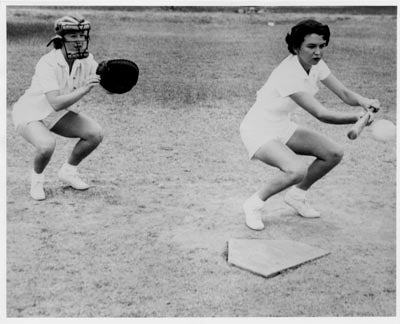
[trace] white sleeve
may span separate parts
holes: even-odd
[[[56,71],[56,67],[43,59],[38,62],[35,72],[35,77],[36,77],[40,85],[41,90],[45,93],[56,90],[60,90],[60,85],[59,85]]]
[[[274,78],[275,87],[278,93],[281,97],[286,97],[298,92],[307,92],[308,90],[306,84],[305,84],[303,79],[295,75],[289,76],[291,75],[279,75]]]

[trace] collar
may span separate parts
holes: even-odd
[[[68,69],[68,64],[65,59],[62,53],[61,49],[54,49],[55,56],[56,62],[59,65],[63,67],[67,67]]]
[[[307,73],[301,64],[299,60],[298,55],[293,55],[292,53],[292,59],[294,67],[305,79],[309,79],[313,73],[314,69],[315,71],[315,67],[316,66],[312,65],[310,70],[308,74]]]

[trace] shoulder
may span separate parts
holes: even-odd
[[[82,63],[88,66],[97,66],[98,64],[94,58],[93,54],[89,53],[88,57],[82,60]]]
[[[54,52],[56,51],[52,50],[51,51],[47,53],[40,57],[39,62],[46,62],[52,60],[53,56],[54,58]]]
[[[86,63],[90,63],[95,62],[95,61],[94,57],[92,53],[89,53],[88,57],[83,59],[82,61]]]
[[[331,72],[327,64],[322,60],[320,60],[316,66],[315,66],[320,79],[321,80],[326,79],[324,78],[328,77]]]
[[[290,79],[296,79],[297,77],[302,78],[304,77],[304,71],[301,66],[296,55],[291,54],[283,60],[274,70],[271,76],[273,78],[279,78],[280,80],[289,78]]]
[[[62,53],[57,53],[57,50],[54,49],[49,52],[43,55],[39,60],[37,65],[39,66],[46,65],[50,66],[54,66],[57,64],[58,60],[58,54]]]
[[[89,53],[87,57],[82,59],[83,62],[88,62],[94,60],[94,57],[92,53]]]
[[[328,68],[328,66],[324,60],[322,59],[321,59],[316,66],[318,66],[316,67],[320,69],[324,69]]]
[[[273,70],[279,72],[283,71],[282,72],[290,70],[293,66],[295,62],[296,56],[291,54],[288,56],[280,62],[280,64]]]
[[[56,62],[54,50],[52,50],[41,57],[37,63],[36,68],[38,70],[50,67],[54,67],[56,66]]]

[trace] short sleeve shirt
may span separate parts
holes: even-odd
[[[25,123],[36,120],[42,120],[54,111],[47,99],[46,94],[51,91],[59,90],[61,94],[67,94],[84,85],[85,80],[91,75],[95,73],[98,65],[91,53],[87,58],[79,60],[75,60],[70,74],[69,67],[63,55],[61,50],[54,49],[40,58],[36,66],[30,87],[25,92],[14,105],[14,113],[23,118]]]
[[[313,65],[308,75],[300,63],[297,55],[290,55],[279,64],[273,71],[265,84],[257,93],[257,99],[255,105],[251,108],[246,117],[249,123],[260,123],[264,121],[282,121],[290,118],[290,114],[299,106],[289,96],[298,92],[307,92],[314,96],[318,91],[318,81],[322,80],[328,77],[331,72],[326,63],[322,60],[315,65]]]

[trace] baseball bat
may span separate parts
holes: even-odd
[[[347,135],[349,139],[354,140],[358,137],[364,128],[367,124],[370,118],[370,112],[367,112],[354,124],[350,130],[349,130]]]

